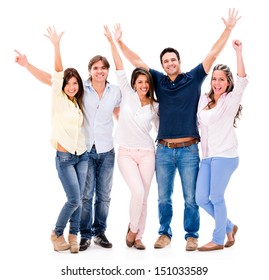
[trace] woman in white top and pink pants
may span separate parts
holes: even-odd
[[[209,93],[201,96],[198,108],[198,119],[201,136],[201,141],[202,159],[197,179],[196,194],[196,202],[201,207],[210,215],[215,219],[215,227],[211,241],[203,246],[198,248],[199,251],[208,251],[217,250],[233,246],[235,241],[235,235],[238,229],[237,225],[234,225],[227,217],[227,211],[224,196],[226,188],[233,173],[238,166],[239,162],[237,147],[238,145],[235,130],[235,122],[241,112],[241,107],[240,103],[245,89],[248,83],[248,79],[245,70],[242,54],[242,43],[236,39],[233,44],[236,53],[237,67],[237,80],[234,84],[232,73],[227,65],[219,64],[214,67],[211,79],[211,89]],[[224,245],[226,234],[228,239]]]
[[[112,37],[109,29],[105,25],[105,35],[110,43],[113,57],[115,63],[118,82],[122,95],[122,99],[119,118],[115,136],[115,140],[119,145],[118,158],[117,158],[119,169],[130,190],[131,195],[129,211],[130,221],[128,228],[126,239],[126,243],[128,247],[134,247],[141,250],[145,249],[145,245],[142,242],[142,238],[145,228],[147,213],[147,201],[149,192],[155,169],[155,145],[152,137],[150,133],[153,125],[157,128],[158,124],[158,104],[154,98],[154,88],[152,79],[150,74],[145,68],[135,68],[132,74],[131,83],[129,83],[123,67],[123,64]]]

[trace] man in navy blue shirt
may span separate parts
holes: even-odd
[[[160,55],[160,59],[162,67],[166,74],[160,72],[152,69],[145,64],[140,57],[126,46],[122,40],[122,33],[120,25],[115,25],[115,39],[126,58],[136,67],[143,67],[150,71],[154,81],[155,89],[159,104],[159,113],[160,121],[157,139],[156,164],[156,178],[158,186],[158,192],[159,236],[153,248],[163,248],[169,244],[172,237],[171,222],[173,213],[172,204],[172,196],[174,185],[174,181],[176,170],[178,170],[180,177],[185,205],[184,212],[184,225],[186,245],[186,251],[193,251],[197,249],[198,245],[198,232],[200,224],[200,220],[199,209],[196,203],[195,198],[196,182],[200,159],[199,155],[198,144],[200,138],[197,123],[196,115],[198,102],[200,97],[202,84],[216,59],[226,44],[233,28],[239,19],[238,12],[233,9],[229,9],[228,20],[222,19],[225,25],[224,30],[202,63],[200,63],[189,72],[183,73],[180,68],[180,57],[178,51],[173,48],[167,48],[162,51]]]

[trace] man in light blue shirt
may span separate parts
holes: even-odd
[[[111,190],[112,186],[115,156],[112,133],[114,125],[113,120],[113,115],[118,119],[119,108],[121,100],[121,94],[118,86],[110,84],[107,80],[110,66],[106,58],[99,54],[91,59],[88,66],[89,74],[89,79],[84,82],[83,112],[84,114],[84,129],[89,160],[87,180],[84,193],[80,227],[81,240],[80,243],[80,251],[84,251],[90,246],[92,237],[94,237],[94,243],[105,248],[112,248],[112,243],[107,240],[105,233],[107,226],[107,218],[109,210]],[[17,55],[16,62],[27,69],[30,73],[40,81],[48,85],[52,85],[51,78],[51,74],[41,70],[29,63],[27,57],[16,51]]]
[[[110,197],[112,186],[115,157],[115,154],[112,135],[114,126],[113,121],[113,115],[118,118],[119,109],[121,98],[119,87],[111,84],[107,82],[107,78],[110,65],[105,57],[98,55],[91,59],[88,66],[88,70],[90,75],[89,79],[84,83],[85,91],[83,102],[85,121],[84,127],[86,138],[86,142],[89,158],[89,162],[87,179],[83,201],[80,229],[81,238],[80,247],[81,252],[89,247],[92,236],[95,236],[94,240],[95,244],[99,245],[105,248],[111,248],[112,244],[106,239],[105,232],[107,225],[107,218],[109,210],[110,201]],[[93,209],[93,202],[94,204],[94,212]]]

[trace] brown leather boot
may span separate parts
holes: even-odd
[[[64,251],[69,249],[70,248],[70,244],[68,244],[64,238],[64,236],[63,235],[59,236],[56,235],[54,231],[52,231],[51,238],[52,243],[55,251]]]
[[[70,252],[73,253],[78,253],[79,251],[79,245],[77,241],[77,235],[73,234],[69,234],[68,236],[68,240],[71,247],[70,248]]]

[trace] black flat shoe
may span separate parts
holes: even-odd
[[[79,251],[84,251],[90,246],[91,242],[91,240],[89,239],[84,239],[82,238],[79,245],[80,245],[80,247]]]
[[[110,243],[104,233],[102,233],[98,234],[98,235],[94,237],[94,242],[95,244],[100,246],[104,248],[110,248],[112,247],[112,243]]]

